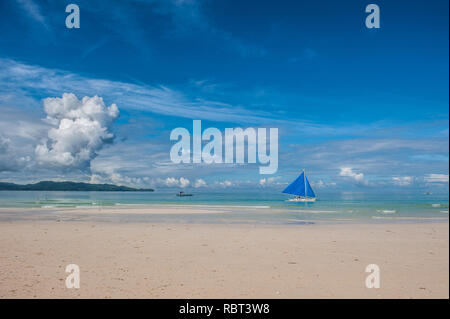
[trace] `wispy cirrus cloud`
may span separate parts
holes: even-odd
[[[0,100],[2,95],[11,95],[18,94],[22,97],[29,98],[33,96],[44,98],[51,96],[59,96],[65,92],[70,92],[80,96],[89,96],[98,95],[119,105],[121,109],[132,110],[182,118],[207,120],[217,122],[234,123],[247,126],[269,125],[273,127],[284,127],[289,128],[288,132],[295,132],[307,135],[326,135],[349,134],[367,129],[363,125],[336,127],[312,122],[301,119],[287,119],[267,111],[249,109],[240,105],[233,105],[228,103],[200,97],[190,97],[181,91],[162,85],[155,86],[102,79],[88,77],[65,71],[21,63],[13,60],[0,58]]]
[[[448,183],[449,181],[449,175],[447,174],[427,174],[425,177],[425,181],[428,183]]]
[[[46,19],[42,14],[39,5],[32,0],[16,0],[17,2],[26,13],[32,18],[36,21],[43,25],[44,27],[48,29],[48,25]]]
[[[98,95],[109,101],[116,103],[121,109],[138,111],[189,119],[198,119],[219,122],[232,123],[245,126],[262,126],[279,127],[284,131],[280,134],[311,136],[333,136],[358,134],[388,125],[380,123],[344,125],[330,125],[309,121],[304,119],[246,107],[242,105],[236,105],[203,97],[193,97],[180,90],[163,85],[148,85],[143,83],[139,84],[88,77],[65,71],[21,63],[13,60],[0,58],[0,97],[9,95],[13,96],[19,94],[21,99],[44,98],[51,96],[60,96],[65,92],[70,92],[80,96],[89,96]]]
[[[71,92],[81,96],[101,95],[107,99],[121,105],[121,108],[192,119],[201,119],[222,122],[246,123],[261,124],[270,122],[282,124],[287,121],[273,118],[270,113],[261,111],[257,112],[249,111],[244,108],[214,101],[195,99],[190,99],[182,92],[163,86],[136,85],[131,83],[84,77],[73,73],[24,64],[9,59],[0,59],[0,82],[2,86],[0,93],[8,93],[20,91],[29,95],[36,94],[47,96],[58,96],[65,92]]]
[[[220,28],[208,17],[204,13],[204,7],[208,5],[208,1],[196,0],[155,0],[150,2],[142,1],[155,7],[154,11],[160,15],[169,18],[171,23],[170,27],[166,31],[166,36],[171,37],[175,37],[192,38],[200,36],[206,40],[220,43],[221,48],[229,51],[243,58],[258,58],[268,56],[268,50],[261,46],[250,43],[248,40],[241,39],[232,33]]]

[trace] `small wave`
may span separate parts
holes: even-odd
[[[396,212],[396,210],[377,210],[378,213],[385,214],[395,214]]]
[[[437,207],[441,207],[441,205],[439,204],[431,204],[431,206],[436,208]]]
[[[380,219],[399,220],[448,220],[448,218],[444,217],[397,217],[379,216],[371,216],[372,219]]]
[[[329,210],[295,210],[296,212],[309,213],[313,214],[330,213],[336,213],[339,211]]]
[[[448,214],[450,212],[447,210],[443,210],[439,212],[444,213]]]
[[[194,207],[203,208],[240,208],[259,209],[267,209],[271,208],[270,206],[252,205],[223,205],[217,204],[219,205],[209,204],[188,204],[182,203],[184,204],[143,204],[141,205],[148,206],[166,207],[175,208],[190,208]],[[135,204],[127,204],[129,205],[133,205]],[[135,205],[140,205],[141,204],[137,204]]]
[[[98,208],[102,208],[104,206],[98,205],[78,205],[74,207],[77,208],[90,208],[94,209]]]
[[[267,209],[271,207],[269,206],[245,205],[185,205],[188,207],[196,207],[215,208],[253,208],[257,209],[262,208]]]
[[[115,203],[112,205],[117,206],[148,206],[152,204],[142,204],[134,203],[136,204],[124,203]]]

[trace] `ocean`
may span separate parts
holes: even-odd
[[[411,221],[448,220],[449,194],[394,193],[386,194],[379,193],[347,192],[321,193],[316,202],[308,203],[288,202],[289,195],[265,190],[252,191],[216,192],[204,190],[196,190],[193,197],[178,197],[174,194],[178,191],[165,189],[152,192],[70,192],[48,191],[0,191],[0,219],[9,209],[20,208],[29,215],[45,216],[45,212],[63,211],[68,209],[79,208],[97,208],[89,212],[95,211],[102,220],[128,221],[132,213],[116,214],[110,216],[102,213],[102,209],[114,207],[143,207],[147,206],[184,207],[203,209],[216,208],[225,212],[221,214],[173,214],[169,216],[159,215],[135,215],[131,220],[140,221],[167,221],[229,223],[283,223],[291,224],[322,220],[337,221],[353,221],[368,220],[375,221],[392,220]]]

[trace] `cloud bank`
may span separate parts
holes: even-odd
[[[5,137],[0,134],[0,172],[13,171],[17,171],[27,165],[30,160],[30,156],[22,156],[19,152],[14,146],[9,138]]]

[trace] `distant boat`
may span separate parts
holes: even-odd
[[[303,172],[290,184],[281,192],[288,194],[295,195],[295,197],[288,200],[288,201],[299,202],[316,202],[316,196],[307,178],[304,169]]]
[[[181,191],[175,195],[181,197],[189,196],[193,196],[193,194],[185,193],[182,191]]]

